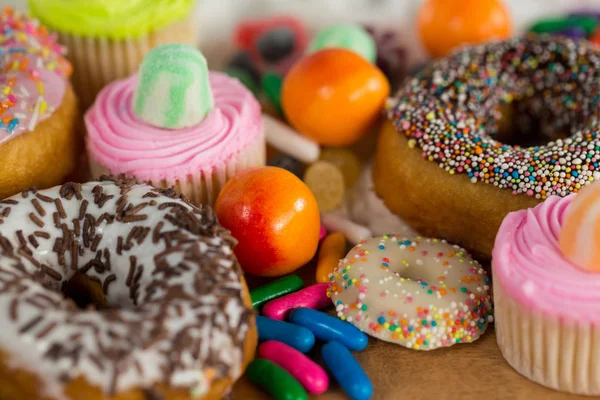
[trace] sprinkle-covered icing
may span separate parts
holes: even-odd
[[[559,247],[559,236],[562,229],[569,205],[575,197],[571,196],[563,198],[553,196],[532,209],[522,210],[508,214],[501,226],[496,238],[492,262],[495,278],[500,280],[504,291],[514,297],[525,306],[551,316],[577,322],[598,322],[600,314],[600,274],[580,269],[565,258]]]
[[[0,202],[0,319],[2,323],[0,335],[3,351],[8,353],[10,366],[37,374],[50,398],[62,399],[64,385],[79,377],[98,387],[109,397],[134,387],[152,391],[154,383],[164,383],[173,388],[190,389],[192,396],[201,396],[215,379],[240,376],[243,359],[243,346],[253,311],[244,305],[242,296],[241,271],[232,252],[233,239],[218,225],[211,208],[199,208],[182,199],[172,190],[159,190],[146,185],[117,179],[89,183],[82,185],[70,183],[49,190],[26,192]],[[100,285],[107,307],[99,310],[92,308],[80,309],[60,292],[63,285],[77,274],[83,274]]]
[[[170,130],[154,127],[140,120],[133,111],[132,100],[137,80],[137,75],[113,83],[104,88],[98,96],[94,105],[84,116],[87,130],[88,150],[91,157],[114,173],[122,173],[155,182],[165,179],[174,180],[204,171],[209,177],[212,173],[213,169],[222,165],[252,144],[263,132],[263,126],[260,105],[251,93],[238,81],[218,72],[209,72],[209,79],[214,99],[214,108],[199,125],[177,130]]]
[[[72,67],[64,57],[65,50],[56,43],[56,34],[51,34],[36,20],[27,18],[22,14],[6,7],[0,14],[0,144],[23,132],[32,131],[38,123],[49,117],[61,103]]]
[[[387,107],[388,117],[392,119],[398,130],[409,138],[407,145],[420,148],[425,159],[436,163],[450,174],[465,174],[474,182],[482,182],[544,200],[551,195],[566,196],[592,181],[600,178],[600,140],[597,136],[600,110],[600,49],[586,41],[575,41],[561,37],[546,37],[542,36],[513,39],[460,50],[448,58],[441,59],[409,81]],[[545,146],[523,147],[504,144],[493,139],[499,128],[499,104],[517,102],[519,107],[540,122],[542,133],[548,136],[549,143]]]
[[[485,330],[489,321],[493,321],[489,279],[480,264],[469,256],[464,249],[441,240],[422,238],[407,239],[396,235],[385,235],[364,241],[354,247],[340,263],[332,275],[329,292],[339,317],[353,324],[366,333],[383,340],[418,350],[430,350],[442,347],[448,347],[456,343],[467,343],[476,340]]]

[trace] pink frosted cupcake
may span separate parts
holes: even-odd
[[[586,395],[600,395],[600,280],[600,248],[597,243],[600,232],[600,184],[593,184],[576,195],[565,197],[551,197],[535,208],[511,213],[504,219],[497,236],[493,253],[493,276],[497,341],[502,353],[511,366],[523,375],[540,384],[557,390]]]
[[[182,44],[158,46],[146,56],[138,73],[124,80],[114,82],[103,89],[85,116],[88,150],[92,175],[96,177],[108,173],[117,174],[122,173],[161,187],[172,187],[196,202],[212,204],[226,181],[238,172],[249,167],[265,165],[265,146],[260,105],[250,92],[238,81],[218,72],[208,72],[205,59],[195,48]]]

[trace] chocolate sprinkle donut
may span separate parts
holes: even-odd
[[[193,205],[170,189],[162,190],[126,179],[104,177],[99,181],[81,185],[72,183],[44,191],[29,191],[0,202],[0,310],[4,310],[0,340],[12,366],[36,373],[44,383],[44,394],[52,398],[62,398],[63,385],[81,376],[110,397],[125,390],[139,388],[154,394],[153,383],[163,383],[176,389],[189,389],[192,396],[203,396],[215,379],[226,378],[236,379],[241,373],[244,355],[243,344],[252,322],[253,310],[244,304],[241,271],[232,251],[235,241],[217,222],[212,209]],[[79,308],[61,292],[75,274],[83,274],[102,288],[106,305],[101,309]]]
[[[400,132],[408,137],[410,147],[419,146],[424,158],[437,164],[450,174],[467,174],[472,182],[482,182],[540,199],[553,195],[565,196],[599,178],[600,145],[598,121],[600,110],[600,49],[586,40],[576,41],[561,37],[529,36],[464,49],[434,63],[409,81],[387,105],[388,116]],[[499,125],[498,106],[503,103],[515,103],[541,123],[540,131],[547,139],[547,145],[530,147],[501,143],[495,139]]]

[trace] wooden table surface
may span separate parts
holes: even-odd
[[[489,400],[530,400],[534,399],[551,400],[563,399],[567,400],[588,399],[590,397],[569,395],[551,390],[530,381],[514,371],[504,359],[496,343],[493,323],[480,339],[470,344],[459,344],[452,347],[427,352],[412,350],[369,337],[369,345],[364,351],[353,353],[372,381],[374,389],[373,400],[433,399],[438,400],[476,399]],[[269,399],[268,395],[255,387],[247,378],[243,377],[234,387],[232,395],[233,400],[248,400]],[[330,375],[330,389],[323,395],[309,397],[315,400],[335,400],[347,398]],[[308,266],[297,272],[308,285],[314,278],[314,267]],[[320,347],[316,346],[309,355],[323,365],[319,357]],[[251,288],[265,282],[249,278],[248,281]]]

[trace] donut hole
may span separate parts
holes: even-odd
[[[62,292],[65,297],[72,300],[79,308],[84,309],[91,307],[98,309],[107,308],[106,301],[100,282],[92,279],[83,273],[78,272],[73,275],[73,277],[63,283],[62,287]]]
[[[558,120],[553,116],[548,115],[548,111],[543,111],[542,101],[539,98],[533,97],[509,103],[501,103],[496,110],[498,123],[496,128],[490,132],[490,136],[494,139],[504,144],[526,148],[546,145],[550,142],[559,139],[564,139],[570,136],[572,131],[582,129],[584,121],[579,117],[582,115],[573,115],[565,121]]]

